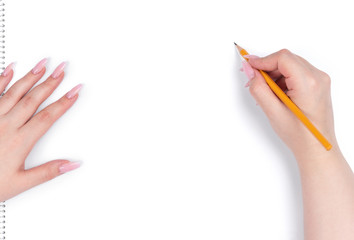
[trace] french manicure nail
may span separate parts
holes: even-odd
[[[59,171],[61,174],[71,171],[80,167],[82,163],[81,161],[75,161],[67,163],[66,163],[62,165],[59,167]]]
[[[42,71],[43,68],[46,64],[48,60],[49,59],[45,58],[43,59],[39,62],[37,64],[32,70],[33,75],[34,74],[37,74]]]
[[[68,92],[67,91],[66,97],[69,99],[73,98],[80,90],[81,89],[83,85],[81,84],[79,84],[76,86]]]
[[[1,75],[4,77],[5,77],[10,73],[13,68],[15,63],[13,62],[9,64],[5,69]]]
[[[52,74],[51,76],[54,78],[58,78],[60,76],[64,69],[66,65],[66,62],[61,62],[63,63],[59,64]]]
[[[254,55],[245,55],[242,57],[250,59],[254,59],[259,58],[258,56]]]
[[[242,63],[244,72],[248,78],[249,80],[253,79],[255,75],[254,71],[252,67],[247,61],[243,61]]]

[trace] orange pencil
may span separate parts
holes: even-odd
[[[261,70],[259,70],[259,71],[266,81],[270,88],[278,97],[295,115],[308,129],[318,140],[326,149],[327,150],[331,150],[332,146],[329,142],[318,130],[303,113],[296,105],[280,88],[269,76],[268,74]],[[248,59],[243,57],[245,55],[249,55],[247,51],[239,46],[235,43],[234,43],[236,46],[243,60],[247,60],[248,62]]]

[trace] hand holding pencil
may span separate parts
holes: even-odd
[[[243,49],[239,47],[240,54],[248,60],[242,62],[244,71],[250,80],[246,87],[248,86],[251,94],[267,116],[274,130],[292,151],[296,159],[301,179],[303,203],[304,229],[304,239],[354,239],[354,174],[340,150],[335,136],[333,114],[330,90],[330,76],[316,68],[304,59],[286,50],[282,50],[262,58],[250,55]],[[315,127],[318,133],[308,126],[308,121]]]
[[[323,145],[328,151],[331,147],[331,144],[336,145],[336,140],[334,130],[333,114],[330,93],[330,79],[328,75],[313,66],[304,59],[294,54],[287,50],[282,50],[262,58],[251,55],[244,55],[249,62],[243,61],[243,68],[250,81],[246,86],[249,86],[250,92],[260,106],[268,117],[273,128],[280,137],[296,155],[302,153],[311,153],[316,154],[324,150]],[[270,87],[265,78],[265,71],[276,84]],[[285,96],[285,100],[278,95],[275,86]],[[294,113],[294,107],[300,112],[300,117]],[[242,48],[238,47],[242,55],[246,54]],[[294,105],[289,107],[288,103]],[[306,123],[310,125],[306,127]]]

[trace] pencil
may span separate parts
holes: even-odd
[[[329,142],[319,131],[304,114],[297,106],[281,89],[270,77],[267,73],[261,70],[259,70],[259,71],[264,78],[266,82],[270,88],[278,97],[295,115],[307,128],[318,140],[325,148],[327,150],[331,150],[332,146]],[[243,59],[244,60],[248,61],[248,59],[243,57],[245,55],[249,55],[247,51],[235,43],[234,43],[239,51],[240,55]]]

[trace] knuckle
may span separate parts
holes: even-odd
[[[286,54],[284,55],[291,54],[291,51],[288,49],[284,48],[279,51],[281,54]]]
[[[39,116],[39,121],[42,122],[49,121],[51,119],[52,115],[47,109],[43,109],[38,115],[39,115],[38,118]]]
[[[13,89],[10,88],[8,92],[7,90],[5,94],[3,97],[3,98],[10,99],[15,97],[15,93],[14,93]]]
[[[331,80],[330,76],[326,73],[322,71],[321,72],[321,78],[322,80],[325,84],[330,85],[331,84]]]
[[[56,79],[49,78],[49,79],[45,81],[42,85],[42,88],[45,90],[53,89],[53,88],[57,87],[60,82],[56,81],[58,80]]]
[[[314,78],[310,77],[312,78],[309,78],[307,82],[309,89],[314,90],[316,90],[318,87],[318,81]]]
[[[53,168],[49,168],[45,170],[44,170],[41,177],[42,177],[43,182],[48,181],[56,177],[57,173],[57,170]]]
[[[71,102],[65,97],[63,97],[59,99],[55,102],[54,107],[55,107],[57,111],[56,111],[58,114],[63,112],[64,110],[64,112],[71,106]]]
[[[60,107],[64,107],[67,106],[68,102],[66,97],[64,97],[60,98],[57,102],[57,103]]]
[[[22,101],[23,101],[22,104],[23,102],[23,107],[26,108],[30,106],[33,106],[34,105],[36,101],[34,97],[32,95],[28,95],[24,97]]]
[[[283,48],[285,49],[281,49],[279,52],[280,56],[283,57],[288,57],[293,55],[290,50]]]

